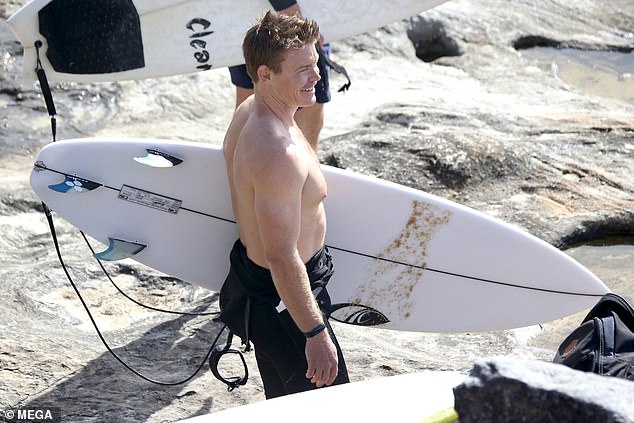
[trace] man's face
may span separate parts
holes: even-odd
[[[275,91],[279,96],[281,101],[292,107],[308,107],[314,104],[316,100],[314,86],[321,79],[319,73],[317,66],[318,55],[315,47],[311,44],[298,49],[294,49],[287,52],[281,64],[281,72],[272,75],[272,80],[275,85]]]

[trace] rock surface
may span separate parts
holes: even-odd
[[[406,21],[334,44],[334,58],[346,66],[354,82],[347,94],[336,94],[328,107],[320,155],[324,162],[371,174],[455,200],[517,225],[558,246],[608,235],[634,235],[634,105],[589,94],[559,79],[551,68],[526,57],[515,46],[549,43],[595,49],[631,49],[634,42],[634,9],[630,0],[608,2],[548,0],[513,2],[506,0],[453,0],[410,22]],[[20,45],[8,36],[0,44],[0,227],[0,279],[3,284],[0,305],[0,407],[59,406],[65,421],[168,422],[264,399],[252,353],[246,357],[253,374],[248,384],[231,393],[205,370],[185,384],[168,387],[153,385],[130,373],[105,350],[57,261],[40,204],[27,185],[33,154],[51,138],[48,120],[37,85],[23,81],[19,73]],[[172,138],[219,143],[231,115],[234,95],[225,69],[195,75],[112,84],[61,84],[54,86],[60,139],[78,136],[120,136]],[[196,370],[220,328],[208,317],[164,315],[138,307],[121,297],[91,260],[86,247],[74,228],[57,219],[58,234],[66,262],[105,338],[119,355],[146,376],[165,381],[183,380]],[[540,328],[472,334],[415,334],[335,326],[354,381],[424,369],[468,371],[480,356],[507,355],[549,361],[560,341],[584,316],[574,316]],[[133,297],[148,305],[176,310],[217,310],[216,293],[205,291],[130,262],[107,267],[117,284]],[[608,262],[599,269],[602,279],[614,289],[632,287],[633,274],[610,271]],[[0,1],[0,17],[9,17],[24,1]],[[0,34],[7,34],[6,25],[0,21]]]
[[[477,360],[468,378],[460,385],[454,388],[455,407],[460,417],[460,423],[474,423],[478,422],[495,423],[519,422],[542,423],[634,423],[634,406],[631,401],[634,394],[634,383],[627,380],[581,372],[556,364],[500,357]]]
[[[394,103],[384,103],[367,115],[357,130],[324,140],[322,154],[326,162],[377,176],[451,198],[523,227],[551,243],[560,246],[615,234],[631,234],[634,230],[634,162],[633,105],[590,96],[557,78],[552,71],[524,57],[514,46],[542,45],[548,39],[555,45],[575,45],[585,49],[632,49],[631,33],[626,23],[633,12],[592,2],[574,5],[563,2],[549,2],[547,8],[532,2],[515,3],[509,11],[507,2],[486,2],[477,7],[469,3],[451,1],[408,24],[391,26],[353,55],[348,62],[354,69],[357,56],[370,54],[385,73],[401,73],[409,85],[394,88],[413,93],[396,96]],[[432,51],[438,47],[431,40],[439,39],[440,51],[449,50],[450,57],[442,57],[430,65],[415,62],[395,63],[394,57],[382,58],[381,53],[395,44],[391,32],[408,30],[413,40],[425,40]],[[373,74],[369,85],[383,85]],[[503,18],[492,12],[498,7],[505,10]],[[436,28],[436,33],[428,34],[429,28]],[[347,43],[342,49],[348,53],[350,47]]]

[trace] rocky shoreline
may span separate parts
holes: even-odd
[[[477,361],[468,378],[454,389],[455,408],[460,417],[460,423],[475,423],[479,422],[496,423],[519,422],[559,423],[634,423],[634,407],[629,399],[634,393],[634,382],[627,380],[585,373],[550,363],[522,360],[505,357],[494,357]]]
[[[414,100],[383,105],[366,119],[358,130],[324,141],[323,157],[326,162],[416,187],[471,206],[519,226],[559,247],[613,235],[634,233],[632,161],[634,130],[633,105],[590,96],[558,79],[550,69],[543,69],[520,55],[523,49],[539,45],[570,46],[590,50],[630,51],[634,48],[627,24],[627,13],[591,2],[573,6],[556,3],[540,9],[530,2],[512,6],[514,10],[491,23],[490,4],[478,8],[458,2],[450,2],[440,8],[429,12],[409,26],[410,38],[416,40],[420,50],[440,50],[436,45],[448,45],[451,56],[437,59],[432,68],[418,68],[426,77],[414,87],[424,94]],[[455,57],[455,44],[464,52]],[[496,2],[501,9],[506,2]],[[428,35],[429,27],[437,30]]]
[[[629,50],[634,46],[634,7],[623,7],[622,0],[606,3],[584,0],[572,3],[560,1],[452,0],[412,21],[405,21],[333,45],[335,59],[346,66],[354,81],[346,95],[336,94],[328,107],[321,149],[321,161],[424,190],[467,205],[514,224],[559,247],[607,236],[634,234],[634,105],[587,94],[559,79],[551,70],[523,56],[521,48],[543,43],[594,49]],[[263,399],[261,381],[255,371],[247,385],[230,393],[206,371],[182,386],[162,387],[147,383],[126,370],[103,347],[57,262],[41,207],[27,184],[33,153],[50,138],[48,123],[36,85],[24,83],[17,72],[20,51],[15,42],[0,43],[0,106],[10,113],[0,115],[1,179],[0,223],[2,227],[0,277],[3,282],[0,365],[0,407],[52,406],[61,408],[65,421],[170,422]],[[59,104],[60,136],[145,136],[219,142],[229,117],[233,98],[226,73],[220,70],[165,80],[95,86],[70,84],[54,87]],[[96,320],[113,349],[147,376],[171,382],[189,376],[201,361],[220,326],[209,319],[167,316],[140,309],[121,298],[93,263],[75,229],[58,220],[58,232],[67,263]],[[416,334],[336,326],[354,381],[426,369],[468,372],[479,357],[504,355],[549,362],[560,340],[579,323],[579,315],[533,328],[477,334]],[[108,267],[126,293],[152,306],[174,309],[216,310],[216,295],[130,262]],[[616,272],[600,275],[611,288],[632,287],[632,276]],[[7,18],[23,1],[0,1],[0,17]],[[210,92],[212,99],[188,97],[194,82],[201,92]],[[257,369],[252,354],[246,355],[250,369]],[[442,56],[429,63],[417,59],[422,58]]]

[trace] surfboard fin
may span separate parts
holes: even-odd
[[[82,193],[94,190],[102,185],[96,182],[85,179],[80,177],[74,176],[66,175],[64,181],[58,184],[49,185],[48,188],[54,191],[62,193],[74,192],[78,193]]]
[[[146,166],[153,167],[162,168],[173,167],[178,165],[184,161],[169,154],[153,149],[146,149],[147,155],[143,157],[134,157],[135,161]]]
[[[97,259],[105,261],[116,261],[132,257],[147,247],[146,245],[142,244],[109,237],[109,245],[107,249],[99,253],[95,253],[94,255]]]

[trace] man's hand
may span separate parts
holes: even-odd
[[[326,329],[317,335],[306,340],[305,352],[308,365],[306,376],[310,381],[318,387],[329,385],[333,383],[338,373],[338,358],[335,346]]]

